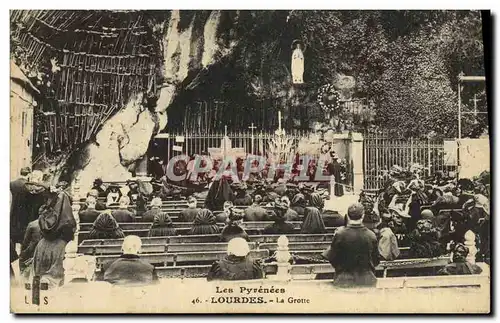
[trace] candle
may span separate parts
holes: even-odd
[[[281,130],[281,111],[278,111],[278,114],[279,128],[277,129]]]

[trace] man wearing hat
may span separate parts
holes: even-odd
[[[340,287],[368,287],[376,285],[375,268],[379,262],[378,242],[375,234],[363,225],[364,211],[363,205],[359,203],[355,203],[349,207],[347,216],[348,220],[347,226],[343,227],[337,229],[330,248],[326,255],[332,265],[335,269],[335,276],[334,285]]]
[[[28,177],[32,170],[28,167],[25,167],[21,169],[19,178],[15,180],[10,182],[11,202],[10,218],[11,232],[10,231],[11,238],[14,244],[22,242],[24,230],[21,226],[21,219],[26,216],[26,208],[29,201],[27,201],[28,192],[26,186],[27,181],[28,183]]]
[[[339,197],[344,195],[343,188],[344,187],[340,184],[341,178],[341,168],[342,168],[338,160],[339,159],[337,154],[333,151],[330,151],[330,156],[332,160],[329,164],[327,168],[328,170],[328,174],[335,177],[334,194],[335,196],[339,196]]]

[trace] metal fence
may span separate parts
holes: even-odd
[[[416,163],[423,165],[425,169],[425,176],[433,175],[436,171],[452,171],[456,170],[456,165],[450,165],[445,162],[445,158],[444,141],[437,139],[408,139],[396,138],[381,134],[365,134],[364,139],[364,185],[366,189],[377,189],[383,186],[383,181],[382,175],[394,165],[398,165],[404,168],[408,168],[412,165]]]
[[[445,159],[444,143],[442,139],[411,139],[396,138],[381,134],[364,134],[364,149],[363,164],[365,189],[377,189],[383,186],[383,174],[396,164],[406,169],[416,162],[425,167],[425,176],[431,175],[440,170],[449,171],[456,171],[456,166],[446,164]],[[192,133],[172,132],[168,134],[162,134],[162,138],[155,138],[150,154],[163,157],[166,162],[175,156],[183,154],[187,155],[207,153],[209,148],[220,148],[222,140],[225,136],[224,132],[204,133]],[[252,131],[246,130],[241,132],[227,132],[228,136],[231,140],[232,148],[243,148],[245,152],[263,156],[267,156],[269,143],[275,136],[274,132],[255,131],[252,136]],[[287,131],[287,137],[292,138],[296,147],[299,140],[310,135],[310,131]],[[177,150],[173,147],[177,146]]]
[[[200,134],[196,133],[174,133],[176,132],[161,136],[163,138],[155,138],[153,151],[149,151],[155,155],[159,155],[166,156],[168,161],[175,156],[182,154],[188,155],[195,154],[207,153],[209,148],[221,148],[222,140],[225,136],[224,132],[204,133]],[[267,156],[269,143],[275,136],[274,132],[255,131],[252,136],[252,131],[244,131],[240,132],[228,132],[227,135],[231,141],[232,148],[243,148],[249,154],[251,153],[256,155]],[[296,148],[298,142],[301,138],[309,135],[308,131],[286,131],[286,136],[294,140]],[[174,150],[174,146],[180,147],[183,151]]]

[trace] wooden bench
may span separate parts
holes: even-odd
[[[436,267],[442,267],[449,263],[449,257],[441,257],[437,258],[430,258],[386,261],[382,261],[376,268],[377,271],[382,271],[384,278],[387,274],[387,271],[397,269],[401,270],[406,269],[431,268]],[[156,267],[156,271],[159,277],[167,278],[176,277],[187,278],[202,277],[206,277],[211,266],[209,265],[195,265],[191,266],[168,266]],[[313,276],[317,274],[333,274],[335,271],[331,264],[327,263],[321,263],[317,264],[308,264],[292,265],[289,273],[293,276],[305,276],[303,275]],[[264,264],[264,272],[268,275],[275,275],[277,272],[277,263]]]
[[[123,230],[125,236],[131,235],[135,235],[141,237],[147,237],[149,233],[149,228],[147,229],[137,229]],[[177,235],[190,240],[186,240],[193,242],[191,236],[187,235],[191,229],[191,225],[187,226],[189,227],[176,228]],[[263,235],[263,227],[261,228],[245,228],[246,233],[250,236]],[[83,241],[88,239],[88,237],[90,230],[81,230],[79,233],[79,241]],[[333,234],[337,228],[333,227],[327,227],[326,229],[327,233]],[[293,235],[300,234],[300,227],[296,227]],[[221,239],[209,241],[215,238],[208,238],[207,242],[213,242],[218,241]],[[221,237],[218,234],[217,237]]]
[[[220,234],[213,234],[211,235],[190,235],[184,236],[162,237],[142,237],[141,240],[143,245],[148,244],[179,244],[186,243],[213,243],[220,242]],[[292,235],[286,235],[290,242],[307,242],[324,241],[331,242],[334,234],[294,234]],[[120,245],[123,243],[123,239],[94,239],[90,240],[84,240],[79,246],[100,245]],[[281,235],[255,235],[249,237],[250,242],[268,243],[275,243]]]
[[[150,229],[152,222],[128,222],[126,223],[119,223],[120,228],[123,230],[137,230]],[[263,229],[274,222],[270,221],[255,221],[253,222],[243,222],[241,225],[242,228],[246,230],[258,230]],[[188,222],[173,222],[173,227],[177,229],[188,228],[188,229],[192,227],[192,223]],[[80,230],[85,231],[89,231],[92,227],[93,223],[80,223]],[[295,229],[300,229],[302,222],[300,221],[293,221],[289,223],[294,225]],[[226,225],[223,223],[216,223],[220,227],[222,228]]]
[[[190,252],[215,251],[227,251],[227,243],[222,242],[220,243],[201,243],[187,244],[183,243],[179,244],[168,244],[164,243],[154,244],[144,244],[141,249],[141,253],[145,254],[156,253],[167,253]],[[121,244],[115,244],[111,245],[105,244],[107,245],[82,245],[77,248],[79,253],[94,255],[121,254]],[[249,245],[251,251],[257,247],[257,243],[251,242]]]
[[[161,264],[164,266],[171,264],[175,266],[180,263],[193,263],[212,262],[221,259],[228,254],[226,251],[203,251],[201,252],[189,252],[167,253],[162,253],[140,254],[141,259],[151,264]],[[115,255],[100,255],[96,256],[96,263],[99,269],[103,267],[103,266],[112,262],[121,256],[117,254]],[[252,257],[256,259],[265,258],[269,256],[268,250],[251,250],[249,254]]]

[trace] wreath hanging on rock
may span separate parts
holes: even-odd
[[[326,84],[319,88],[318,93],[317,100],[322,110],[326,113],[331,113],[337,110],[340,106],[340,95],[338,91],[334,87],[332,84]]]

